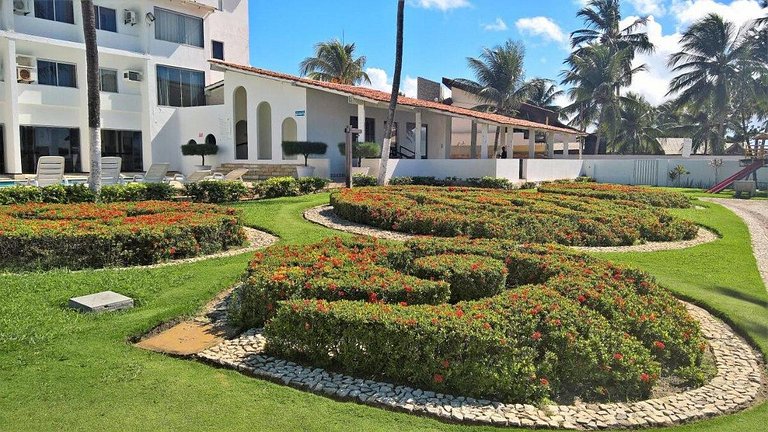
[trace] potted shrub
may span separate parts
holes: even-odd
[[[205,164],[205,156],[216,155],[218,152],[218,145],[214,142],[198,143],[194,140],[190,140],[187,144],[181,146],[182,154],[185,156],[200,156],[202,164],[195,167],[199,170],[209,170],[212,168]]]
[[[298,141],[284,141],[282,144],[282,148],[285,155],[290,156],[300,155],[304,156],[304,166],[297,166],[297,178],[312,177],[315,168],[308,166],[308,159],[310,155],[324,155],[327,150],[327,144],[320,142]]]
[[[370,168],[361,166],[363,158],[380,158],[381,148],[379,144],[372,142],[352,142],[352,153],[353,161],[352,176],[368,176]],[[338,146],[342,156],[346,156],[346,143],[339,143]]]

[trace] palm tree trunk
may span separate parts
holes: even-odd
[[[98,49],[97,44],[95,16],[94,6],[92,0],[81,0],[81,5],[86,56],[87,80],[87,95],[90,157],[90,168],[89,185],[91,190],[98,195],[101,189],[101,150],[100,127],[100,97]]]
[[[601,136],[600,129],[598,126],[596,133],[596,143],[593,154],[595,155],[599,155],[600,144]]]
[[[402,67],[403,48],[404,12],[405,0],[398,0],[397,21],[396,51],[395,66],[392,89],[387,120],[387,132],[382,147],[380,166],[378,178],[378,184],[382,186],[386,184],[386,177],[391,141],[395,130],[394,125],[394,121],[400,87]],[[415,132],[420,134],[420,131]]]

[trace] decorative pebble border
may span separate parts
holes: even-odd
[[[197,359],[237,370],[243,373],[337,399],[353,401],[373,406],[432,417],[448,422],[504,426],[588,430],[670,426],[735,412],[747,408],[758,399],[765,382],[760,356],[726,325],[701,308],[686,303],[690,314],[701,323],[702,331],[711,346],[717,368],[717,374],[713,380],[700,388],[656,399],[630,403],[618,403],[534,406],[519,404],[509,404],[441,394],[408,387],[357,378],[263,355],[266,340],[258,329],[249,330],[236,339],[229,340],[197,355]]]
[[[307,210],[304,214],[306,220],[333,229],[360,235],[364,235],[378,238],[403,241],[419,237],[415,235],[386,230],[357,223],[346,220],[335,214],[332,206],[325,205]],[[603,247],[571,247],[577,250],[587,252],[650,252],[683,249],[715,241],[719,238],[716,234],[701,227],[696,238],[689,240],[670,242],[647,242],[643,244],[627,246]]]

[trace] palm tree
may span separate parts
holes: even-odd
[[[624,27],[621,26],[620,0],[590,0],[585,7],[578,12],[577,16],[584,19],[587,28],[574,31],[571,35],[571,45],[575,48],[574,55],[581,55],[580,50],[589,49],[590,45],[599,44],[607,46],[612,53],[627,52],[624,58],[624,66],[627,71],[631,70],[636,53],[652,53],[655,49],[646,32],[636,32],[637,28],[647,23],[647,18],[639,18],[629,25]],[[632,74],[625,74],[624,81],[618,82],[615,91],[619,95],[621,87],[630,85],[632,80]]]
[[[627,80],[627,76],[645,69],[644,65],[626,70],[626,60],[631,54],[631,50],[627,49],[615,53],[606,45],[594,44],[583,48],[569,57],[568,61],[570,69],[564,72],[563,84],[572,86],[567,93],[573,102],[562,110],[566,114],[576,114],[571,121],[571,125],[585,129],[590,125],[596,123],[597,139],[598,144],[595,148],[595,154],[599,153],[599,144],[603,136],[613,138],[618,128],[621,117],[622,102],[627,102],[625,97],[619,95],[614,91],[618,84]]]
[[[399,94],[403,60],[404,28],[404,14],[405,0],[398,0],[396,42],[396,46],[395,67],[387,120],[386,124],[388,128],[385,140],[382,145],[381,159],[378,180],[378,185],[384,185],[386,182],[386,175],[390,149],[392,138],[396,132],[394,125],[394,121]]]
[[[315,47],[315,56],[304,59],[300,64],[300,72],[302,76],[307,76],[312,79],[340,84],[353,85],[361,83],[370,83],[370,79],[365,70],[366,56],[355,57],[356,44],[345,44],[337,39],[319,43]]]
[[[561,114],[562,107],[556,104],[557,98],[564,95],[564,91],[558,88],[557,84],[552,80],[540,78],[537,78],[530,81],[532,89],[527,102],[533,105],[547,109],[556,113]]]
[[[635,93],[628,93],[623,101],[621,109],[621,118],[618,130],[612,144],[612,151],[622,154],[660,154],[662,150],[658,139],[663,135],[657,124],[657,110],[640,95]]]
[[[525,50],[522,44],[509,40],[504,44],[490,49],[486,47],[478,58],[468,58],[468,68],[474,72],[476,80],[460,79],[456,80],[479,98],[482,103],[473,109],[497,113],[512,117],[518,114],[518,110],[521,104],[528,100],[534,89],[534,84],[525,81],[524,70],[524,64]],[[494,144],[494,154],[498,148],[501,129],[497,127]]]
[[[701,151],[705,154],[709,153],[712,143],[716,141],[717,128],[706,107],[698,109],[688,106],[679,106],[674,101],[670,101],[659,107],[658,120],[659,127],[664,131],[664,136],[669,137],[676,137],[683,136],[692,138],[692,150],[695,154]]]
[[[87,92],[88,121],[89,125],[90,166],[89,187],[98,195],[101,189],[101,133],[100,129],[101,121],[100,105],[99,64],[96,30],[95,12],[92,0],[81,0],[86,58]]]
[[[737,27],[716,14],[710,14],[693,24],[681,37],[682,50],[672,55],[667,63],[677,75],[672,79],[667,95],[677,95],[677,103],[683,105],[691,105],[694,110],[708,107],[718,129],[716,140],[712,144],[713,154],[720,154],[724,152],[725,134],[729,112],[732,106],[732,97],[736,88],[744,88],[755,81],[744,82],[745,76],[744,71],[752,67],[755,62],[749,58],[749,45]]]

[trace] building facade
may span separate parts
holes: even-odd
[[[220,109],[209,104],[205,88],[223,79],[223,73],[211,69],[209,60],[216,59],[249,64],[248,19],[248,0],[95,0],[101,79],[102,135],[102,153],[106,156],[120,156],[123,160],[123,171],[136,172],[146,169],[153,162],[166,162],[173,157],[181,158],[179,147],[191,139],[203,140],[217,132],[200,130],[184,133],[179,117],[195,117],[195,110]],[[89,166],[85,48],[83,41],[81,2],[77,0],[0,0],[0,161],[0,173],[15,175],[34,172],[38,157],[48,155],[65,156],[67,173],[86,172]]]

